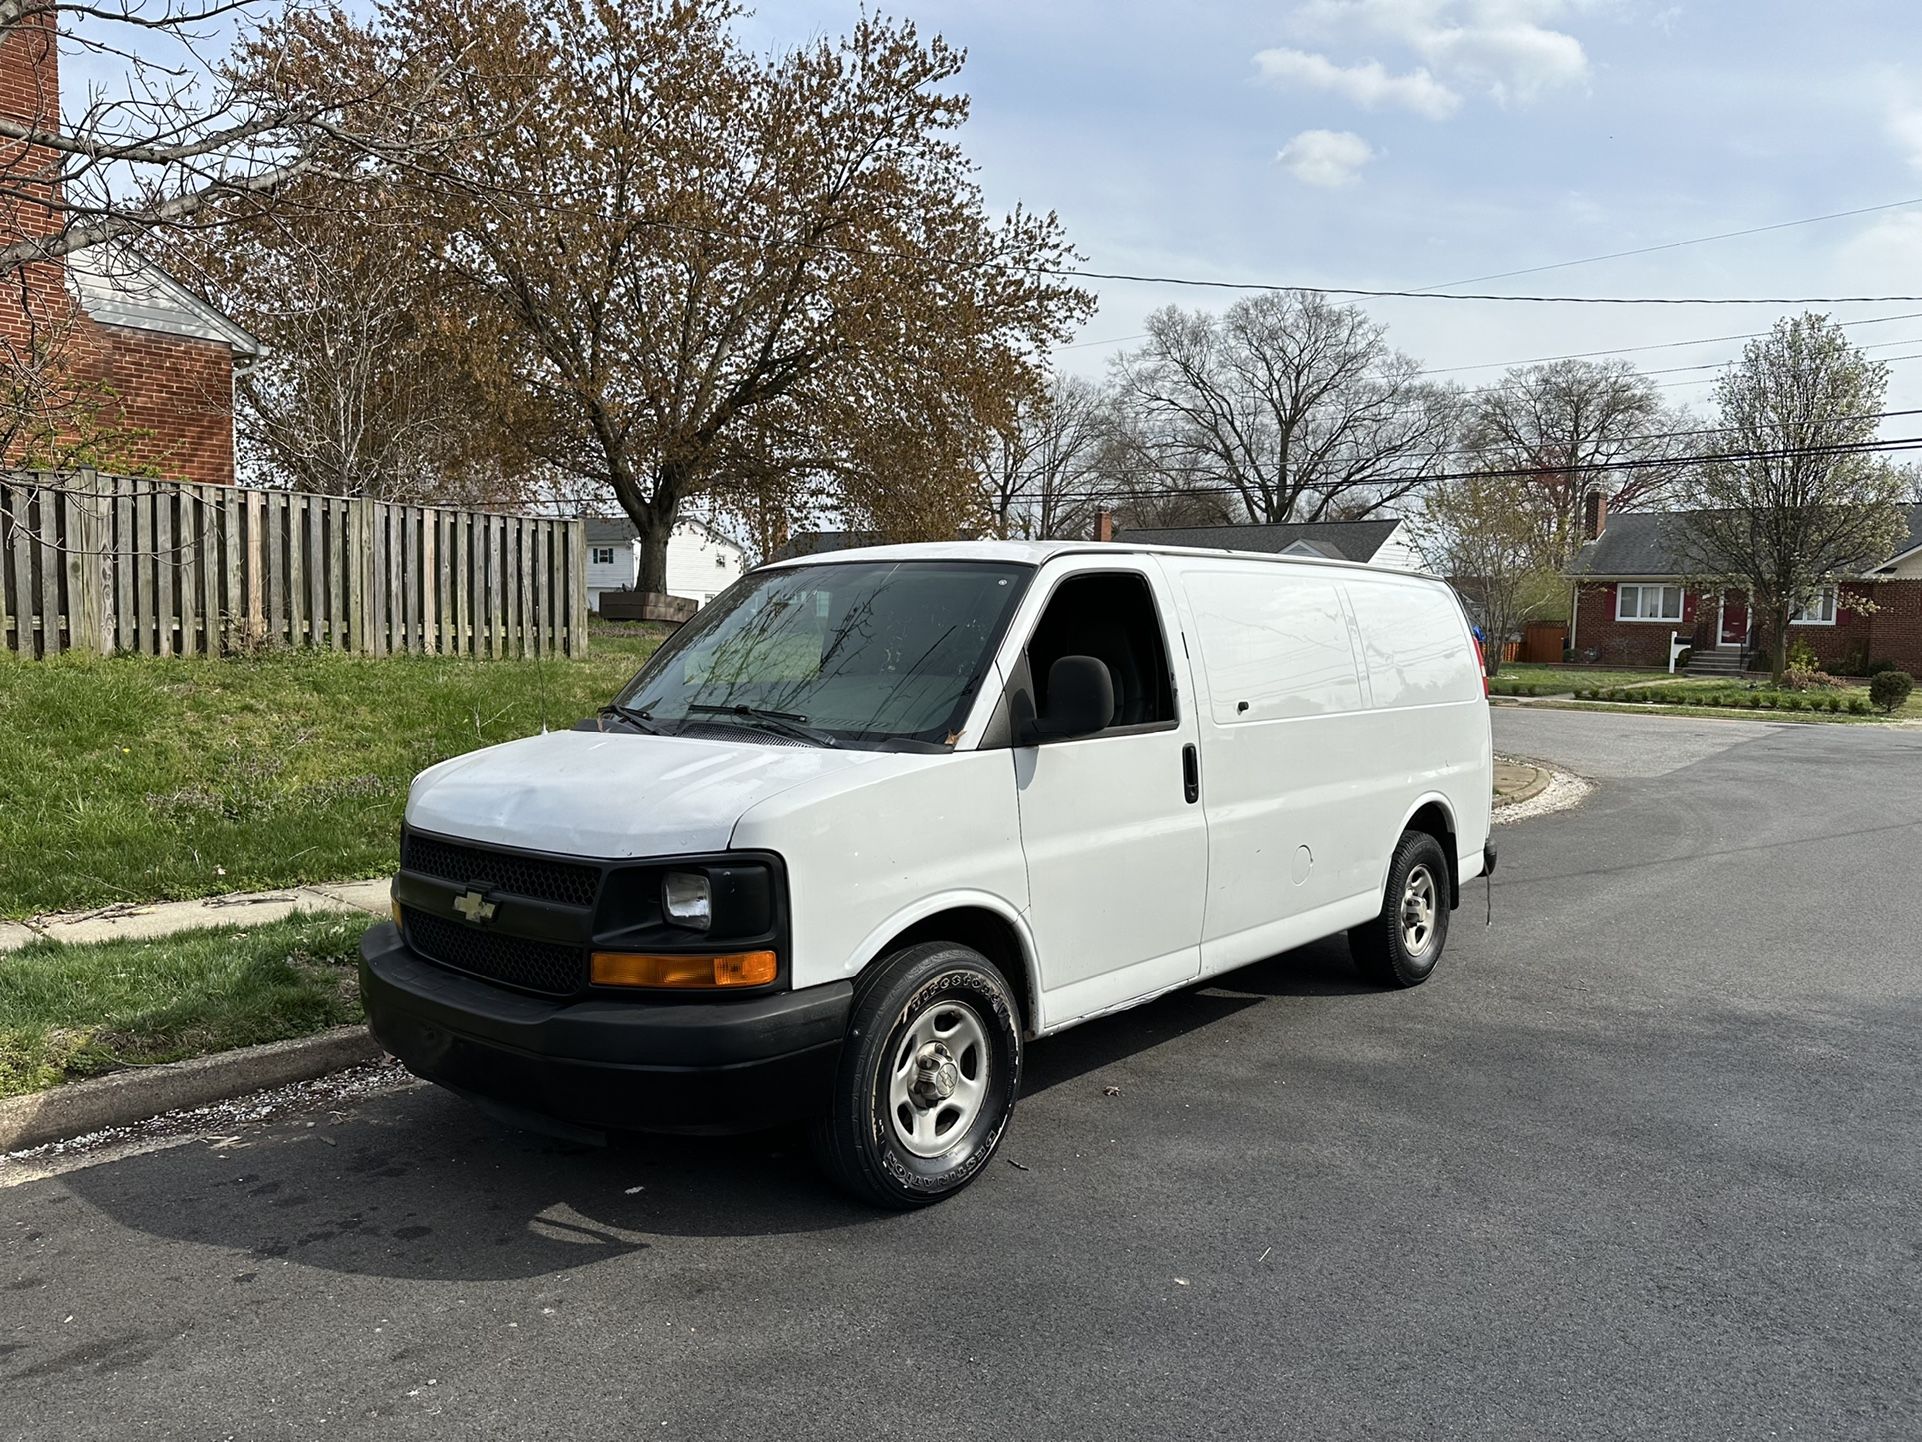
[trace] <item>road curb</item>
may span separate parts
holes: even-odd
[[[363,1025],[339,1027],[312,1037],[265,1044],[157,1066],[134,1069],[0,1101],[0,1154],[107,1128],[127,1126],[173,1111],[311,1079],[379,1058],[385,1053]]]
[[[1532,780],[1519,790],[1505,795],[1498,793],[1493,800],[1494,807],[1499,808],[1531,800],[1545,790],[1552,780],[1552,772],[1541,764],[1517,758],[1498,757],[1498,763],[1533,770],[1535,774]]]

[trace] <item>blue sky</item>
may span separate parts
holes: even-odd
[[[1056,209],[1092,269],[1406,289],[1922,196],[1922,21],[1909,0],[1868,3],[1668,3],[1664,0],[1296,0],[1282,4],[1054,0],[933,0],[889,8],[967,48],[973,116],[964,137],[992,203]],[[1564,294],[1733,295],[1922,294],[1922,203],[1908,208],[1468,287]],[[1369,303],[1398,345],[1438,368],[1760,331],[1783,312],[1771,307],[1613,308],[1396,300]],[[1156,304],[1224,305],[1222,294],[1107,282],[1084,342],[1131,336]],[[854,5],[796,0],[764,6],[744,27],[759,45],[788,44],[847,28]],[[1922,353],[1922,316],[1851,331],[1877,357]],[[1736,340],[1633,355],[1648,368],[1720,363],[1740,351]],[[1890,406],[1922,406],[1922,359],[1891,367]],[[1058,357],[1063,368],[1098,374],[1114,346],[1084,343]],[[1835,307],[1844,320],[1922,311],[1922,304]],[[1670,398],[1705,404],[1707,384],[1672,384]],[[1891,421],[1885,434],[1922,434],[1922,423]],[[1500,374],[1491,369],[1454,372],[1464,382]],[[1684,383],[1705,371],[1656,377]]]

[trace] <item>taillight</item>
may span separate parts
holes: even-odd
[[[1485,652],[1482,641],[1477,637],[1471,637],[1475,646],[1484,695],[1486,698],[1490,693]]]

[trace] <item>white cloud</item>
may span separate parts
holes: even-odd
[[[1589,58],[1578,38],[1549,24],[1579,6],[1579,0],[1310,0],[1290,17],[1295,32],[1329,38],[1388,42],[1405,46],[1428,67],[1439,86],[1480,90],[1502,104],[1532,102],[1546,92],[1586,84]]]
[[[1344,68],[1324,56],[1286,47],[1260,51],[1254,61],[1265,79],[1285,85],[1292,84],[1334,93],[1370,108],[1385,104],[1401,106],[1432,119],[1445,119],[1459,107],[1460,97],[1422,68],[1405,75],[1393,75],[1374,59]]]
[[[1922,171],[1922,106],[1899,101],[1892,105],[1887,118],[1887,126],[1890,136],[1904,153],[1911,167]]]
[[[1302,132],[1291,139],[1277,155],[1277,161],[1303,183],[1324,187],[1337,187],[1353,184],[1361,168],[1375,158],[1375,151],[1362,137],[1353,133],[1315,129]]]

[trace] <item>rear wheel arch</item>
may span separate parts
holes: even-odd
[[[1408,816],[1394,840],[1399,845],[1400,837],[1412,831],[1432,836],[1442,849],[1447,863],[1450,909],[1458,908],[1460,899],[1460,879],[1457,834],[1453,812],[1445,799],[1436,794],[1423,799]]]

